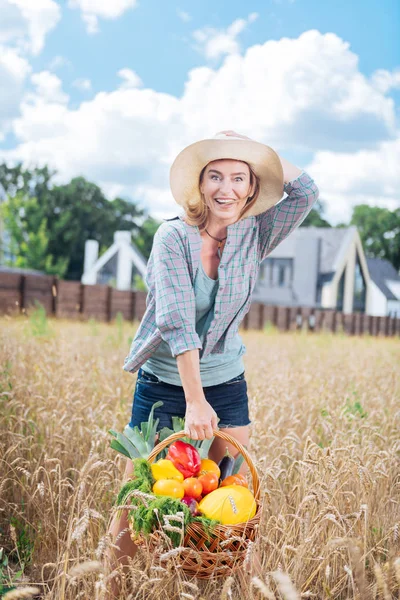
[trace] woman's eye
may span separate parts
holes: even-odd
[[[220,178],[216,175],[212,175],[211,178],[211,179],[215,179],[214,178],[218,179]]]
[[[243,181],[243,178],[242,177],[238,177],[234,179],[237,181]]]

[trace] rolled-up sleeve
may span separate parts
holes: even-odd
[[[301,224],[317,200],[319,195],[319,191],[314,181],[306,172],[302,172],[298,177],[284,186],[284,190],[288,196],[268,210],[256,216],[259,226],[259,252],[260,260],[262,260],[282,241],[297,227]]]
[[[174,357],[186,351],[203,347],[195,328],[195,296],[192,281],[190,276],[184,243],[176,229],[165,223],[157,231],[155,235],[146,280],[149,290],[153,294],[155,301],[155,315],[156,325],[163,339],[169,346]]]

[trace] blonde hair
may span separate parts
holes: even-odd
[[[207,225],[209,214],[209,209],[205,201],[204,195],[200,192],[200,187],[202,183],[205,171],[208,165],[206,165],[202,170],[199,177],[199,190],[201,199],[193,202],[189,202],[185,210],[186,216],[185,220],[188,224],[198,226],[201,232]],[[256,202],[260,191],[260,180],[250,165],[244,161],[240,161],[245,163],[248,166],[250,174],[250,189],[254,184],[254,191],[253,195],[248,197],[247,201],[240,214],[240,218],[242,218]]]

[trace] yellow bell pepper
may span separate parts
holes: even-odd
[[[183,482],[184,478],[183,474],[178,470],[170,460],[166,459],[161,459],[155,463],[151,464],[151,469],[153,477],[156,481],[163,480],[174,480],[179,482]]]

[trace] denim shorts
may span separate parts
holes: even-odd
[[[147,421],[151,409],[154,403],[160,400],[163,401],[163,405],[155,410],[155,418],[159,418],[158,430],[164,427],[172,428],[172,416],[185,418],[186,404],[183,387],[165,383],[155,376],[144,371],[140,368],[138,372],[136,385],[133,400],[132,414],[130,426],[134,427],[136,424],[140,429],[140,423]],[[247,385],[244,372],[242,374],[224,383],[203,388],[206,399],[215,411],[219,419],[218,428],[224,428],[244,426],[250,424],[248,406]]]

